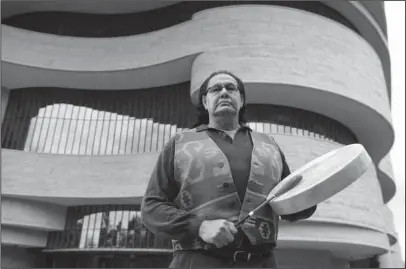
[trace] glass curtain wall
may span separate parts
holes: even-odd
[[[195,109],[190,101],[188,83],[163,87],[139,90],[113,91],[107,91],[41,88],[15,90],[10,93],[9,101],[2,126],[2,148],[23,150],[29,152],[72,155],[111,155],[134,154],[159,151],[168,140],[177,133],[192,126],[196,118]],[[288,107],[265,105],[249,104],[247,118],[252,129],[269,133],[305,136],[318,139],[329,140],[344,144],[354,143],[358,140],[344,125],[327,117],[307,111]]]

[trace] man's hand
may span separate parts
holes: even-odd
[[[217,220],[213,220],[209,221],[207,220],[203,221],[199,229],[199,236],[207,243],[215,244],[217,248],[223,247],[234,241],[234,235],[238,232],[233,223],[223,219],[219,219]]]

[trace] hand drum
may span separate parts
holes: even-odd
[[[303,166],[281,181],[273,190],[284,189],[282,185],[290,182],[292,177],[301,175],[302,179],[296,183],[292,188],[288,188],[286,192],[279,194],[275,194],[272,190],[267,197],[276,196],[269,203],[276,214],[281,215],[296,213],[320,203],[341,191],[347,187],[363,175],[371,164],[372,160],[362,145],[358,144],[352,144],[329,152],[315,159]]]

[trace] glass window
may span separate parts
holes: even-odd
[[[107,155],[130,154],[159,151],[169,139],[182,130],[191,127],[195,120],[195,108],[190,102],[188,82],[182,84],[144,90],[108,91],[92,91],[67,89],[23,89],[12,91],[9,96],[9,101],[2,126],[2,147],[42,153],[82,155]],[[318,139],[335,141],[342,144],[351,144],[357,141],[355,136],[350,130],[340,123],[321,115],[298,109],[280,106],[252,104],[248,106],[248,112],[247,117],[251,128],[258,131],[270,133],[308,136]]]

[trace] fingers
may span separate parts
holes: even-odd
[[[236,232],[237,231],[232,223],[227,221],[224,221],[221,225],[219,232],[215,238],[214,238],[213,242],[218,248],[223,247],[229,244],[234,241],[234,235]]]
[[[234,236],[230,230],[229,227],[225,227],[227,228],[224,228],[223,235],[226,240],[227,244],[233,242],[234,240]]]
[[[224,246],[221,244],[216,242],[214,243],[217,248],[221,248]]]
[[[235,223],[229,222],[227,222],[229,228],[229,232],[230,231],[232,235],[234,235],[238,233],[238,231],[234,224]]]
[[[204,220],[199,229],[199,235],[205,242],[213,244],[218,248],[223,247],[229,244],[234,241],[234,235],[238,232],[233,223],[223,219],[215,220],[210,221]]]
[[[222,235],[217,235],[219,236],[214,237],[212,241],[212,243],[216,245],[217,248],[220,248],[225,246],[229,244],[228,240]]]
[[[215,247],[220,248],[226,246],[231,243],[234,239],[232,236],[231,238],[225,235],[219,235],[218,237],[214,238],[213,243],[217,246]]]

